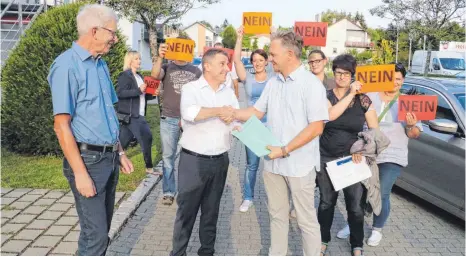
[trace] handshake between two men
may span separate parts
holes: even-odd
[[[219,116],[218,116],[224,123],[229,124],[233,122],[236,118],[236,109],[231,106],[222,106],[224,107],[220,107]]]

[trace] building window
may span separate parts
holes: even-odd
[[[206,41],[206,46],[208,47],[212,47],[213,46],[213,42],[211,41]]]
[[[337,48],[333,48],[333,54],[337,54]]]

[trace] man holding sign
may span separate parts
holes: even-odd
[[[159,57],[154,65],[152,69],[151,75],[161,81],[163,86],[163,106],[160,121],[160,129],[162,148],[163,170],[163,204],[170,205],[173,203],[176,190],[174,171],[174,163],[177,155],[176,151],[180,135],[180,103],[182,87],[186,84],[199,78],[202,74],[200,70],[195,66],[187,62],[186,56],[188,55],[185,51],[190,51],[189,44],[182,44],[187,41],[184,37],[179,37],[180,41],[178,44],[161,44],[159,48]],[[182,60],[175,60],[168,64],[162,65],[162,60],[168,55],[172,58],[179,58]]]
[[[417,116],[413,113],[406,113],[403,121],[399,121],[398,116],[400,88],[403,84],[406,73],[406,70],[402,64],[396,64],[394,67],[394,89],[389,91],[370,93],[368,94],[376,111],[378,116],[380,129],[390,140],[390,146],[378,155],[377,160],[379,171],[379,176],[381,191],[382,206],[380,214],[373,216],[373,226],[371,235],[366,243],[371,246],[378,246],[382,238],[382,229],[389,216],[390,210],[390,196],[392,188],[403,167],[408,166],[408,141],[419,137],[422,130],[422,124],[417,121]],[[338,232],[337,237],[341,238],[345,238],[350,235],[348,226]]]

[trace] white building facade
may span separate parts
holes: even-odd
[[[327,36],[326,46],[320,48],[330,60],[341,54],[345,53],[351,49],[356,49],[359,53],[373,48],[373,44],[369,35],[363,28],[347,19],[343,19],[328,27]]]

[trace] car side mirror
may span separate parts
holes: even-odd
[[[446,134],[454,134],[456,133],[458,129],[458,125],[456,122],[446,119],[436,119],[434,120],[428,121],[429,128],[433,131]]]
[[[434,71],[435,70],[440,70],[440,65],[438,64],[433,64]]]

